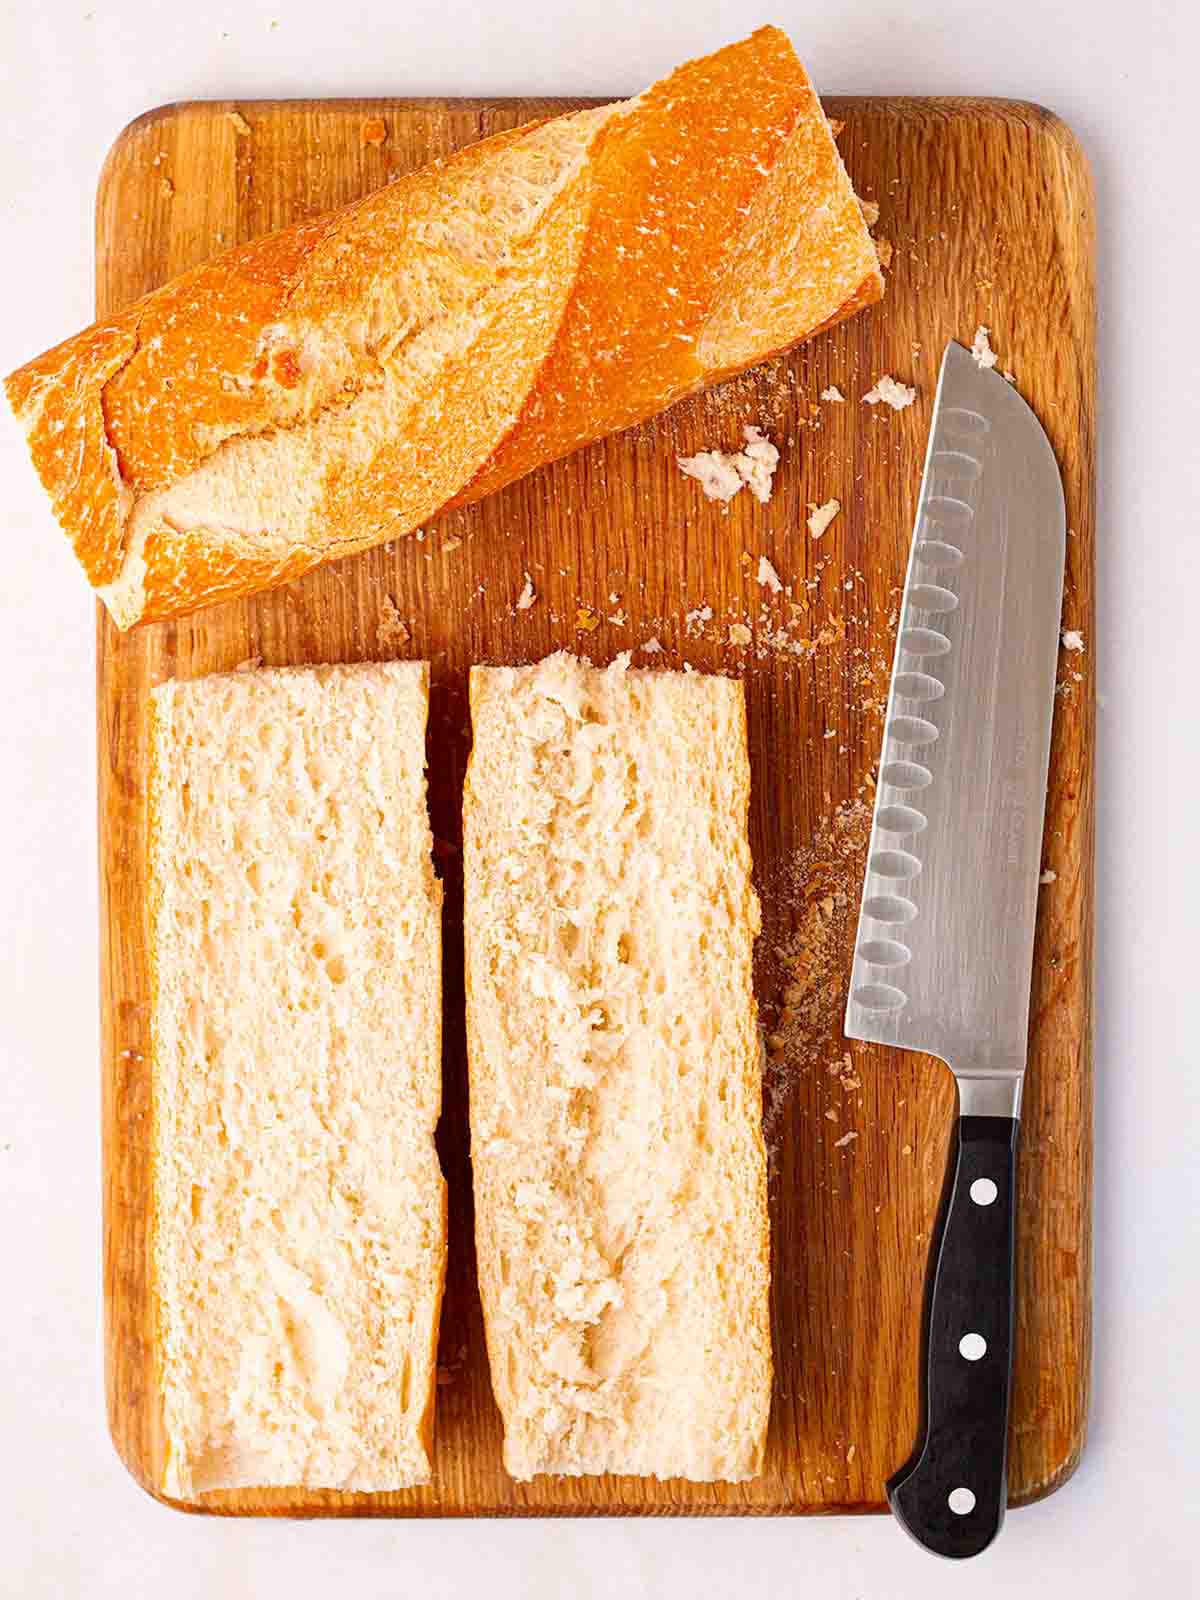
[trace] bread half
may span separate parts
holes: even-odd
[[[618,1473],[736,1482],[761,1470],[770,1399],[769,1258],[760,1061],[750,963],[759,921],[747,836],[749,777],[742,685],[722,677],[629,670],[624,658],[603,671],[560,653],[531,668],[474,668],[470,681],[474,734],[464,809],[467,1016],[477,1252],[493,1387],[505,1424],[505,1466],[512,1475]]]
[[[433,875],[424,772],[429,668],[419,662],[247,672],[165,684],[153,692],[150,874],[157,1356],[167,1448],[164,1492],[183,1499],[217,1487],[295,1486],[384,1491],[429,1479],[436,1344],[446,1256],[446,1193],[432,1138],[440,1107],[440,888]]]
[[[745,40],[685,65],[635,99],[503,133],[398,179],[357,203],[223,253],[28,363],[5,380],[8,396],[27,433],[32,458],[85,572],[120,628],[174,616],[292,579],[313,566],[410,532],[447,505],[475,500],[527,472],[798,342],[880,298],[883,286],[875,249],[815,90],[783,33],[764,27]]]

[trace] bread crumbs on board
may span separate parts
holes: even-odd
[[[819,1071],[826,1080],[837,1078],[844,1094],[859,1089],[848,1050],[839,1050],[844,1002],[844,974],[848,971],[872,812],[867,800],[857,799],[844,803],[819,823],[808,843],[784,861],[760,886],[764,929],[756,950],[756,984],[767,1041],[764,1077],[764,1133],[772,1172],[787,1134],[788,1107],[802,1078]]]
[[[820,391],[820,400],[833,403],[844,403],[845,399],[844,395],[836,385],[831,385]]]
[[[1064,649],[1070,652],[1078,653],[1085,651],[1085,642],[1083,634],[1077,630],[1064,630],[1061,636],[1061,642]]]
[[[515,603],[516,611],[527,611],[535,604],[536,595],[530,573],[524,572],[524,585]]]
[[[376,634],[377,647],[383,651],[391,651],[409,643],[411,636],[409,625],[403,620],[397,607],[391,596],[385,594],[382,599]]]
[[[823,504],[812,506],[807,520],[807,524],[810,535],[814,540],[821,538],[841,509],[840,502],[834,497]]]
[[[987,325],[979,325],[975,332],[971,349],[971,355],[978,366],[985,370],[995,368],[998,359],[990,344],[990,331]]]
[[[765,505],[771,498],[773,476],[779,462],[779,451],[758,425],[743,425],[744,444],[741,452],[727,453],[716,450],[702,451],[690,457],[677,456],[676,460],[684,474],[697,480],[705,496],[726,506],[746,486],[755,498]]]
[[[913,404],[917,395],[916,388],[903,383],[886,374],[878,378],[874,386],[863,397],[863,402],[872,406],[884,404],[896,411],[905,409]]]
[[[783,584],[776,569],[766,556],[761,556],[759,560],[756,574],[758,583],[775,594],[781,593],[783,589]]]

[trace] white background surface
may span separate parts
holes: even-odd
[[[101,1390],[92,601],[32,478],[13,424],[0,422],[4,518],[0,624],[6,706],[0,832],[6,844],[0,900],[0,1179],[6,1312],[0,1319],[0,1596],[209,1596],[419,1595],[708,1597],[798,1592],[866,1600],[953,1595],[1193,1596],[1198,1441],[1196,1176],[1197,1065],[1182,998],[1194,982],[1200,851],[1194,826],[1197,543],[1200,467],[1195,425],[1197,222],[1194,64],[1200,41],[1195,0],[1009,0],[984,6],[953,0],[779,0],[772,10],[698,0],[478,0],[192,0],[7,0],[1,17],[3,249],[0,253],[0,370],[5,371],[91,319],[92,203],[100,158],[124,123],[149,106],[185,96],[624,92],[768,19],[784,26],[825,92],[982,93],[1037,99],[1067,117],[1089,150],[1098,185],[1101,289],[1100,621],[1087,656],[1104,698],[1100,715],[1096,1358],[1091,1440],[1078,1476],[1050,1501],[1013,1515],[994,1549],[965,1570],[921,1555],[887,1519],[506,1524],[240,1522],[190,1519],[153,1504],[124,1474],[105,1436]]]

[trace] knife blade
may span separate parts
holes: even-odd
[[[888,1483],[889,1503],[902,1525],[927,1548],[950,1557],[969,1557],[986,1548],[1001,1527],[1005,1510],[1016,1162],[1065,560],[1065,505],[1057,462],[1037,418],[1012,385],[951,341],[942,361],[900,617],[845,1023],[847,1036],[936,1055],[950,1066],[958,1083],[958,1122],[925,1296],[922,1433],[909,1460]]]

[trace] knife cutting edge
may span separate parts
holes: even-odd
[[[958,1559],[980,1553],[1000,1531],[1006,1504],[1007,1429],[1011,1368],[1016,1157],[1065,562],[1065,508],[1059,469],[1037,417],[1010,384],[953,341],[944,351],[901,611],[845,1024],[847,1036],[933,1054],[950,1065],[958,1084],[958,1120],[926,1297],[921,1435],[911,1459],[888,1483],[889,1502],[900,1523],[927,1549]]]

